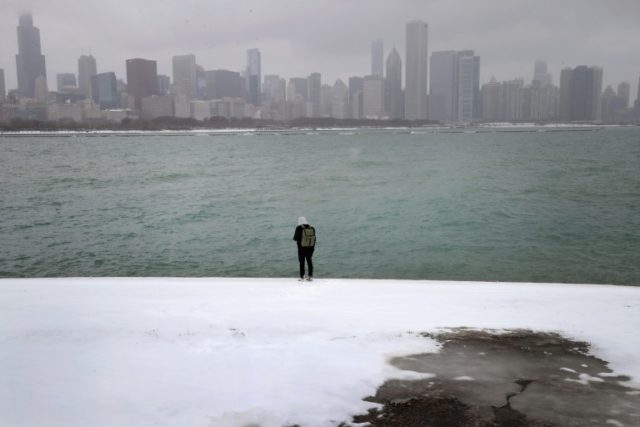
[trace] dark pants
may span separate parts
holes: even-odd
[[[305,259],[307,263],[309,271],[309,277],[313,276],[313,266],[312,259],[314,248],[312,247],[302,247],[298,246],[298,256],[300,268],[300,277],[304,277],[305,273]]]

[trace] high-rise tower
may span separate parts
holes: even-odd
[[[406,24],[406,46],[405,67],[406,71],[405,86],[405,118],[409,120],[423,120],[427,118],[427,89],[428,45],[428,27],[426,23],[422,21],[414,21]]]
[[[363,117],[362,95],[363,93],[364,78],[355,76],[349,78],[348,84],[349,92],[349,99],[350,117],[355,119],[359,119]]]
[[[479,81],[480,67],[480,57],[475,55],[473,51],[462,51],[457,54],[458,58],[457,63],[457,122],[470,123],[475,119],[479,118],[480,106]]]
[[[432,53],[430,60],[429,91],[429,119],[452,123],[457,121],[458,85],[458,55],[456,51],[438,51]]]
[[[287,99],[292,101],[298,96],[306,103],[308,99],[309,93],[309,83],[307,78],[290,78],[287,90]]]
[[[309,117],[319,117],[320,113],[321,95],[321,86],[322,88],[321,74],[316,72],[309,75],[307,79],[308,85],[308,91],[307,102],[308,100],[307,114],[305,114]]]
[[[640,113],[640,77],[638,81],[637,93],[637,97],[635,101],[634,106],[635,110]]]
[[[402,62],[399,54],[394,47],[389,54],[386,61],[385,95],[386,112],[391,119],[401,119],[403,115],[404,102],[402,88]]]
[[[349,102],[348,89],[342,80],[338,79],[332,88],[332,107],[331,111],[332,117],[339,119],[345,119],[349,117],[349,110],[348,112]]]
[[[192,54],[185,55],[173,56],[172,60],[173,70],[173,76],[174,92],[178,94],[185,95],[191,98],[195,98],[197,94],[197,72],[196,57]]]
[[[622,82],[618,84],[617,89],[617,95],[620,99],[621,103],[621,107],[625,109],[629,107],[630,93],[630,84],[627,82]]]
[[[548,73],[547,67],[547,63],[542,60],[536,60],[534,66],[534,75],[533,80],[538,81],[541,87],[551,86],[552,82],[552,77],[550,73]]]
[[[379,119],[385,117],[384,83],[384,79],[378,76],[372,76],[364,76],[362,96],[363,118],[374,119]]]
[[[5,86],[4,69],[0,69],[0,103],[4,101],[5,97]]]
[[[573,69],[569,68],[562,70],[560,85],[560,112],[562,120],[579,121],[592,121],[601,119],[601,102],[602,92],[603,70],[598,67],[579,66]]]
[[[573,70],[570,68],[566,68],[561,70],[560,76],[559,97],[559,116],[561,120],[567,121],[571,121],[571,94],[572,84]]]
[[[384,45],[382,40],[377,40],[371,43],[371,74],[375,76],[382,77],[384,76],[383,72],[384,56]]]
[[[93,100],[98,103],[101,109],[111,109],[119,107],[119,99],[117,91],[117,84],[115,72],[107,72],[92,76],[91,80],[92,88]]]
[[[73,73],[60,73],[56,75],[56,80],[57,84],[56,87],[58,92],[63,92],[69,90],[76,89],[77,87],[76,75]]]
[[[254,105],[259,106],[261,102],[261,79],[262,81],[261,72],[261,55],[259,49],[249,49],[247,52],[246,88],[247,88],[248,101]]]
[[[88,98],[92,98],[92,77],[97,74],[97,69],[96,62],[95,58],[91,55],[81,55],[78,60],[78,87],[81,93],[85,95]]]
[[[141,109],[142,105],[142,98],[149,96],[158,94],[157,61],[138,58],[126,60],[127,84],[128,95],[134,97],[136,109]]]
[[[445,122],[460,122],[469,123],[480,117],[480,98],[479,75],[480,58],[471,51],[439,51],[433,53],[430,60],[429,93],[429,119]]]
[[[245,90],[244,82],[240,73],[234,71],[219,69],[221,70],[213,70],[205,71],[205,82],[206,80],[205,94],[204,98],[210,100],[210,99],[235,98],[243,98]]]
[[[18,53],[16,56],[16,61],[18,84],[18,91],[21,96],[31,98],[35,98],[35,83],[37,78],[41,76],[46,80],[46,73],[45,56],[41,54],[40,36],[39,29],[33,26],[33,19],[31,13],[20,15],[18,28],[17,29],[18,45]]]

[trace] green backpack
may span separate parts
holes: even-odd
[[[314,247],[315,245],[316,238],[315,234],[315,230],[313,227],[309,226],[310,227],[302,228],[302,231],[300,245],[302,247]]]

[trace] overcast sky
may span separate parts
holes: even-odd
[[[634,100],[640,73],[640,0],[338,0],[0,0],[0,68],[5,68],[7,89],[16,87],[17,24],[19,13],[29,10],[33,13],[35,26],[40,28],[42,49],[46,59],[49,87],[55,90],[55,74],[63,72],[77,72],[77,58],[83,52],[91,52],[97,61],[98,72],[115,71],[119,78],[125,79],[125,59],[135,57],[158,60],[159,73],[171,75],[171,56],[193,52],[204,69],[226,68],[240,71],[246,64],[246,49],[256,47],[262,51],[262,73],[288,77],[304,76],[317,71],[322,73],[323,83],[333,84],[335,79],[370,74],[370,42],[380,37],[385,43],[385,57],[394,44],[405,61],[405,23],[419,18],[429,24],[429,51],[473,49],[481,58],[481,84],[495,76],[499,81],[521,77],[528,81],[532,79],[534,59],[547,59],[554,83],[558,84],[560,68],[581,65],[596,65],[604,68],[604,87],[624,80],[630,82]]]

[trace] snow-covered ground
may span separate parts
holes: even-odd
[[[360,399],[373,394],[385,379],[418,376],[392,367],[385,362],[391,357],[438,350],[435,342],[417,333],[452,327],[497,328],[530,328],[541,331],[556,331],[570,338],[591,342],[593,354],[610,361],[614,372],[630,375],[634,386],[640,384],[640,287],[579,285],[439,282],[421,281],[321,280],[302,284],[292,279],[203,279],[151,278],[95,279],[0,279],[0,425],[23,426],[240,426],[256,423],[265,426],[301,425],[306,426],[335,425],[372,406]]]

